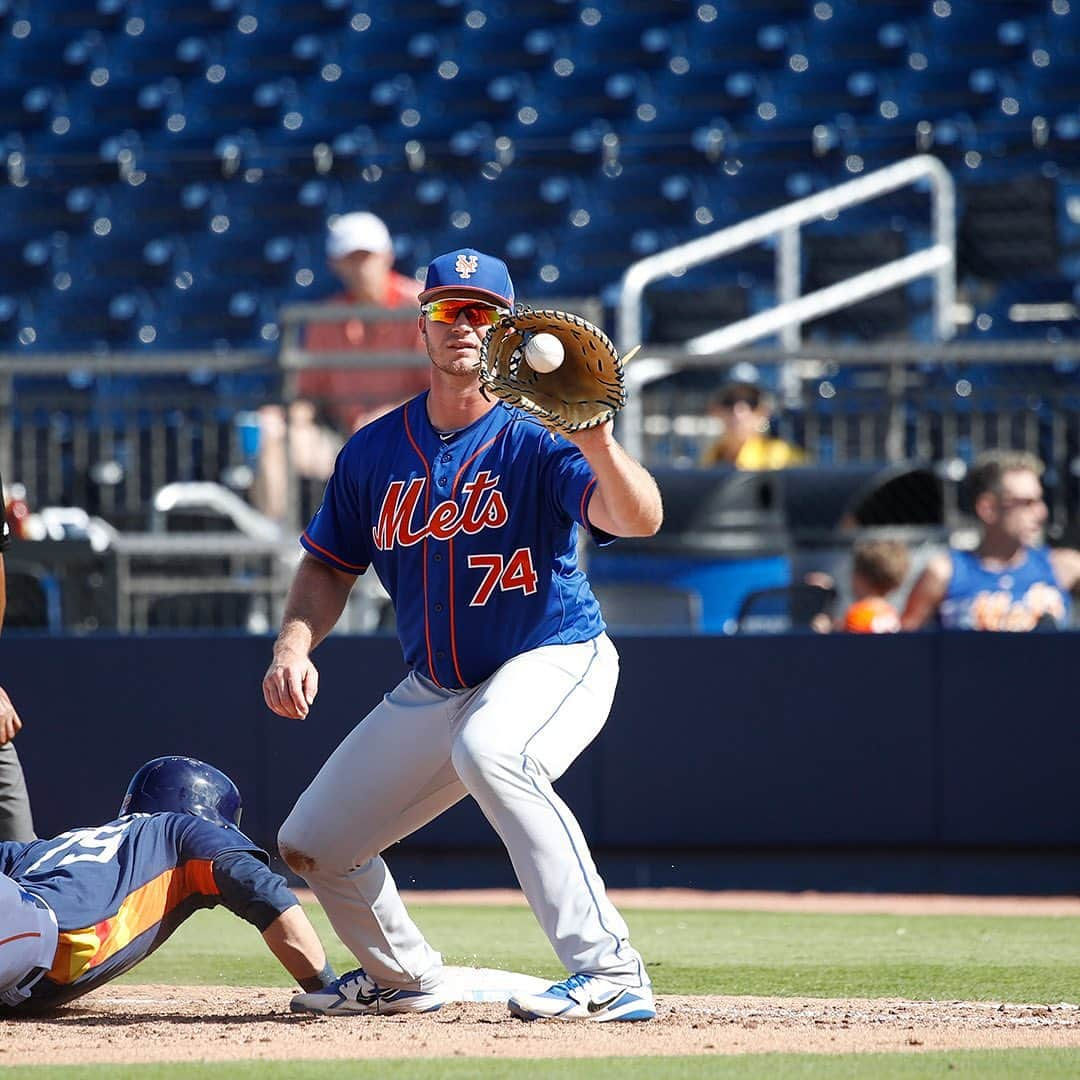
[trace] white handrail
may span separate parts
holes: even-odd
[[[686,351],[697,355],[722,352],[780,331],[785,348],[798,348],[800,325],[808,320],[926,275],[934,276],[934,327],[938,340],[946,340],[954,334],[953,310],[955,298],[955,186],[947,169],[936,157],[919,155],[648,257],[631,265],[623,276],[615,330],[621,352],[641,342],[643,295],[647,284],[776,236],[776,275],[780,302],[777,307],[686,342]],[[806,296],[798,296],[799,227],[810,222],[924,179],[930,182],[933,243],[930,247]],[[643,365],[636,374],[633,363],[626,369],[630,396],[621,418],[624,442],[639,457],[643,447],[640,386],[671,366]]]
[[[725,352],[778,331],[787,326],[807,321],[879,294],[921,276],[952,265],[953,253],[941,245],[936,245],[861,273],[834,284],[686,342],[685,347],[690,354],[703,355]]]

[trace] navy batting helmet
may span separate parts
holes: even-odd
[[[221,825],[239,826],[242,810],[241,796],[235,784],[227,775],[213,766],[194,758],[179,756],[167,756],[154,759],[141,766],[131,779],[120,808],[120,814],[171,812],[191,814]]]

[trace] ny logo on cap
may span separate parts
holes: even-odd
[[[468,256],[464,254],[459,254],[456,260],[455,267],[455,271],[462,279],[467,279],[478,270],[478,260],[477,256]]]

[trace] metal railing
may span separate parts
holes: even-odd
[[[721,358],[691,355],[673,348],[655,350],[658,359],[676,369],[715,371],[718,383],[731,370],[750,363],[760,370],[795,358],[812,373],[802,376],[796,398],[777,410],[772,419],[773,434],[803,448],[808,463],[821,466],[914,461],[934,464],[946,478],[958,479],[980,451],[995,448],[1024,449],[1037,455],[1046,465],[1045,483],[1053,528],[1059,534],[1080,515],[1080,340],[1056,343],[1007,341],[924,344],[905,342],[842,346],[806,345],[793,354],[782,348],[737,349]],[[683,389],[675,382],[657,382],[640,394],[642,455],[647,463],[695,467],[722,428],[699,388]]]
[[[423,354],[306,351],[301,330],[307,322],[364,316],[372,309],[318,304],[289,306],[281,311],[282,341],[278,362],[259,352],[0,355],[0,466],[6,482],[22,481],[32,508],[56,504],[81,507],[118,527],[108,552],[116,567],[116,593],[109,625],[131,632],[169,625],[169,600],[177,617],[211,618],[203,599],[212,592],[246,630],[275,625],[298,552],[292,521],[278,537],[253,533],[234,518],[240,535],[153,533],[154,496],[184,513],[175,480],[191,495],[202,481],[226,482],[254,463],[248,428],[259,405],[296,394],[290,378],[306,367],[427,365]],[[796,392],[774,420],[779,434],[804,447],[810,460],[821,464],[915,460],[949,469],[990,446],[1024,447],[1046,460],[1053,524],[1076,519],[1080,482],[1080,342],[973,342],[840,345],[789,344],[774,348],[734,348],[718,353],[693,347],[649,347],[647,360],[633,362],[627,372],[643,386],[648,370],[670,372],[690,367],[721,372],[737,362],[794,365],[800,377]],[[648,463],[694,466],[715,430],[701,393],[639,386],[632,398],[637,427],[625,437]],[[351,628],[372,629],[378,586],[362,578]],[[599,301],[572,298],[543,301],[603,323]],[[813,293],[788,308],[788,334],[806,314]],[[986,369],[1007,370],[1013,364],[1020,378],[985,379]],[[139,396],[124,393],[122,379],[138,375]],[[763,324],[749,319],[737,333],[757,335]],[[29,376],[28,388],[11,394],[15,377]],[[217,507],[226,514],[244,501],[238,496]],[[405,309],[395,317],[410,321],[416,314]]]
[[[648,284],[776,237],[775,269],[777,306],[690,340],[683,349],[691,355],[719,358],[729,351],[779,332],[783,346],[791,352],[800,346],[802,324],[929,274],[934,278],[934,327],[939,340],[948,340],[954,333],[953,310],[955,299],[955,187],[946,166],[930,155],[920,155],[643,259],[633,264],[624,274],[617,312],[617,342],[622,353],[642,342],[644,291]],[[800,254],[800,228],[823,217],[925,180],[930,186],[933,245],[812,293],[801,295]],[[621,419],[621,434],[628,449],[638,457],[643,452],[640,390],[645,384],[673,370],[647,346],[627,370],[629,400]]]
[[[277,379],[272,358],[261,352],[239,350],[227,352],[0,354],[0,470],[6,483],[21,482],[30,506],[76,505],[125,527],[145,527],[145,515],[156,490],[175,480],[224,480],[236,469],[235,486],[244,488],[253,468],[254,412],[272,396]]]

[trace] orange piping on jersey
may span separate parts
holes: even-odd
[[[116,914],[90,927],[60,931],[54,962],[48,974],[49,980],[62,985],[68,985],[109,959],[141,935],[155,927],[182,902],[193,895],[216,896],[220,893],[213,876],[212,860],[193,860],[165,871],[126,897]]]
[[[438,687],[443,688],[436,672],[432,654],[428,608],[428,585],[427,560],[428,534],[425,529],[423,544],[423,576],[424,620],[425,638],[429,668],[432,680]],[[407,437],[424,466],[426,476],[425,493],[425,521],[430,521],[430,500],[432,481],[430,467],[412,434],[408,417],[408,406],[401,410]]]
[[[6,938],[0,940],[0,946],[2,946],[17,941],[29,938],[40,938],[41,936],[40,932],[25,932]]]
[[[589,482],[584,489],[581,501],[580,515],[582,524],[587,530],[589,527],[589,521],[587,517],[587,504],[590,492],[597,482],[595,475]]]
[[[450,626],[451,648],[454,669],[461,688],[465,688],[466,684],[461,673],[456,648],[456,622],[454,598],[454,575],[453,538],[448,539]],[[494,444],[509,427],[503,427],[489,442],[480,447],[473,455],[462,464],[455,478],[451,491],[451,497],[456,503],[456,494],[459,482],[467,469],[477,458]]]
[[[302,537],[314,548],[318,551],[343,567],[352,570],[356,570],[361,572],[367,569],[367,564],[350,564],[315,542],[305,529]]]

